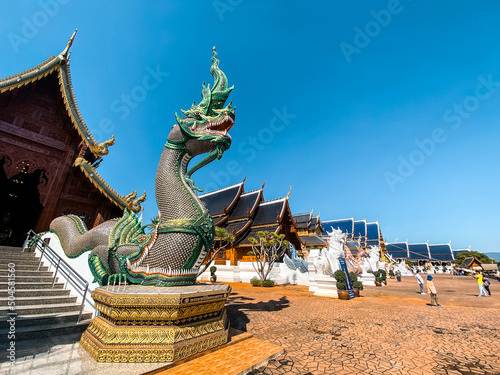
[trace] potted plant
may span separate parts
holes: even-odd
[[[395,276],[395,274],[393,270],[391,270],[393,269],[389,270],[389,274],[390,278],[394,278]]]
[[[382,286],[382,280],[381,271],[379,270],[375,271],[373,273],[375,277],[375,285],[378,286]]]
[[[352,272],[349,273],[349,274],[352,284],[355,297],[359,297],[360,293],[360,289],[361,291],[363,288],[363,284],[359,281],[358,280],[358,276],[356,273]]]
[[[344,300],[348,300],[349,298],[349,293],[347,290],[346,279],[347,281],[346,275],[343,270],[339,270],[334,273],[334,278],[336,279],[337,283],[336,282],[337,288],[338,298]]]
[[[355,281],[353,282],[352,283],[355,297],[359,297],[360,295],[360,291],[362,291],[364,287],[361,281]]]

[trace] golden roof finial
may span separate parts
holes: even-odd
[[[102,143],[92,145],[92,150],[96,156],[103,156],[108,154],[109,152],[109,147],[114,145],[115,143],[115,138],[113,134],[112,137],[108,140]]]
[[[140,204],[146,200],[146,191],[144,191],[143,195],[137,199],[134,199],[138,196],[136,191],[133,191],[123,198],[124,201],[127,205],[127,209],[130,213],[132,211],[136,213],[140,212],[141,208]]]
[[[286,200],[288,200],[290,196],[292,188],[291,184],[289,190],[289,191],[286,196]]]
[[[78,30],[78,28],[77,28],[72,35],[66,47],[62,53],[60,54],[64,57],[67,57],[68,52],[73,42],[75,37]]]

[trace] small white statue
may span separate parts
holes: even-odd
[[[338,229],[333,229],[332,232],[328,233],[328,248],[321,250],[319,255],[313,261],[316,271],[317,275],[322,275],[326,274],[328,269],[331,269],[332,274],[336,271],[340,269],[340,266],[338,260],[341,257],[345,257],[344,248],[346,241],[347,235]]]

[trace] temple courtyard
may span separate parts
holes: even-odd
[[[489,298],[477,298],[477,285],[474,278],[466,276],[435,275],[434,281],[437,288],[439,301],[443,308],[430,307],[430,296],[419,294],[416,279],[412,277],[403,277],[400,283],[390,278],[386,287],[366,287],[361,297],[348,301],[314,297],[305,287],[287,286],[271,288],[267,291],[242,284],[233,285],[234,294],[229,307],[232,318],[232,326],[241,329],[245,328],[256,337],[276,344],[286,349],[286,353],[253,374],[500,374],[500,283],[493,280],[491,288],[493,296]]]
[[[475,280],[468,276],[435,275],[434,279],[442,308],[431,307],[429,295],[419,295],[415,277],[403,277],[399,284],[395,279],[388,279],[388,285],[383,287],[367,287],[361,293],[362,297],[347,301],[313,296],[307,287],[289,285],[270,288],[259,288],[246,284],[231,284],[233,290],[227,306],[232,327],[253,334],[254,338],[282,347],[284,352],[266,365],[249,373],[258,374],[500,374],[500,282],[492,280],[492,298],[477,298],[477,286]],[[181,365],[158,371],[162,364],[99,364],[98,368],[85,355],[76,340],[50,338],[52,347],[45,354],[44,343],[40,342],[34,357],[29,355],[19,360],[13,368],[6,362],[0,364],[0,374],[76,374],[120,372],[130,374],[154,373],[159,374],[236,374],[235,366],[237,353],[217,351]],[[266,350],[253,345],[251,340],[246,340],[245,352]],[[30,349],[26,346],[22,351],[28,353]]]

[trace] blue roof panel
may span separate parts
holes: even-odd
[[[367,230],[367,239],[370,240],[379,240],[379,225],[376,221],[375,223],[368,223],[366,224]]]
[[[354,237],[366,236],[366,222],[365,220],[361,220],[359,221],[355,221],[354,224]]]
[[[450,252],[447,254],[436,254],[431,257],[431,261],[442,261],[451,262],[454,260]]]
[[[322,234],[327,236],[327,231],[330,232],[334,229],[340,229],[343,233],[347,233],[352,234],[353,230],[354,222],[352,218],[350,219],[334,220],[328,221],[324,221],[322,222],[323,230]]]
[[[408,245],[410,258],[412,260],[424,260],[429,259],[428,245],[426,243],[424,244],[410,244]]]
[[[453,261],[452,252],[451,246],[448,244],[444,244],[440,245],[429,245],[429,248],[431,256],[431,260],[448,261]]]
[[[407,245],[406,243],[389,243],[387,244],[386,245],[386,250],[388,254],[395,258],[408,258],[408,254]]]

